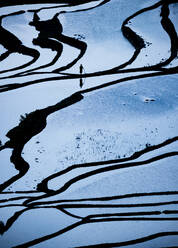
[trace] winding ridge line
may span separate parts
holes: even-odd
[[[110,201],[122,199],[125,199],[139,197],[159,196],[163,196],[178,195],[178,191],[169,191],[165,192],[155,192],[133,193],[121,195],[111,196],[102,197],[94,198],[89,198],[71,199],[67,199],[50,201],[42,202],[37,202],[36,204],[41,205],[50,204],[59,203],[63,203],[70,202],[68,203],[78,202],[95,201],[97,202],[98,200],[99,202],[106,201]],[[32,203],[28,205],[30,205],[30,206],[34,203]],[[50,198],[50,195],[49,196]]]
[[[171,69],[159,68],[170,63],[177,55],[177,35],[173,24],[169,18],[169,13],[168,5],[171,3],[177,3],[178,1],[174,0],[174,1],[163,0],[154,5],[139,11],[130,17],[123,23],[122,30],[125,35],[135,48],[134,56],[126,63],[117,67],[117,70],[122,68],[133,62],[137,57],[144,45],[144,41],[134,32],[130,28],[126,26],[128,20],[152,8],[162,6],[161,12],[162,16],[161,24],[164,30],[166,31],[170,38],[171,44],[171,55],[167,60],[154,66],[138,68],[117,72],[114,73],[123,73],[154,70],[158,70],[158,72],[128,77],[108,83],[86,89],[77,92],[73,95],[54,105],[41,110],[37,113],[44,113],[42,120],[38,125],[38,127],[29,132],[24,132],[27,136],[25,142],[21,142],[20,147],[16,142],[19,137],[19,128],[26,130],[29,124],[34,123],[37,119],[35,115],[33,120],[34,112],[30,113],[30,118],[27,117],[22,124],[9,131],[7,135],[10,139],[4,146],[0,147],[0,150],[7,148],[13,148],[11,159],[19,173],[19,174],[13,177],[0,186],[0,189],[3,190],[12,183],[20,178],[28,171],[29,165],[22,159],[21,154],[24,145],[35,135],[46,127],[46,119],[48,115],[63,108],[67,107],[83,99],[83,94],[122,82],[135,79],[173,74],[178,73],[178,66]],[[134,162],[122,164],[116,164],[109,167],[100,168],[80,175],[70,180],[62,187],[58,190],[51,193],[51,191],[44,195],[35,197],[19,197],[3,200],[5,202],[25,199],[24,203],[18,206],[23,206],[27,208],[15,213],[7,222],[6,226],[4,226],[3,232],[7,231],[12,225],[24,212],[38,208],[38,206],[45,203],[39,202],[32,202],[34,201],[58,194],[66,190],[74,183],[94,175],[108,171],[142,165],[148,164],[158,160],[173,156],[178,156],[178,151],[160,155],[141,162]],[[40,238],[36,239],[14,247],[26,247],[33,246],[67,232],[81,225],[85,224],[102,222],[119,221],[178,221],[178,217],[167,217],[163,218],[159,217],[126,217],[124,216],[143,215],[178,214],[178,210],[164,210],[164,211],[125,213],[106,214],[94,215],[89,215],[81,220],[59,231]],[[174,204],[178,204],[176,200],[167,202],[128,204],[63,204],[55,206],[49,206],[39,207],[40,208],[55,208],[72,217],[81,219],[81,217],[72,214],[63,208],[95,208],[130,207],[143,207],[167,205]],[[138,239],[117,243],[92,245],[88,247],[117,247],[131,245],[141,243],[161,237],[174,235],[178,235],[178,232],[162,232]],[[78,201],[102,201],[134,197],[157,195],[177,195],[177,191],[173,192],[160,192],[129,194],[122,196],[113,196],[100,198],[78,199]],[[84,165],[72,165],[67,169],[52,175],[43,180],[41,184],[43,191],[47,186],[47,182],[52,179],[76,168],[84,167]],[[2,86],[2,92],[27,86],[34,83],[46,82],[39,79],[32,82],[20,84],[11,84]],[[125,160],[126,161],[121,160],[113,162],[115,160],[93,163],[87,163],[88,167],[108,164],[128,161],[137,158],[142,153],[138,152]],[[113,72],[106,71],[95,74],[69,75],[63,76],[63,79],[71,79],[98,76]],[[146,152],[157,149],[172,142],[177,141],[177,137],[174,138],[159,145],[151,147],[147,150],[142,150],[143,154]],[[58,3],[66,3],[70,6],[81,4],[83,4],[84,1],[79,0],[71,2],[67,1],[58,1]],[[31,4],[35,1],[31,0],[27,1],[28,0],[17,0],[23,4]],[[77,200],[59,200],[58,202],[74,202]],[[55,78],[61,79],[62,77],[55,77],[46,80],[51,81]],[[6,0],[6,5],[11,4],[10,0]],[[56,201],[47,201],[45,204],[53,203]],[[96,220],[90,218],[96,218],[101,216],[101,219]],[[8,206],[17,206],[17,204],[6,205]],[[45,3],[50,2],[46,0],[41,0]],[[4,3],[0,3],[1,8],[2,7]],[[13,4],[18,1],[14,0]],[[36,0],[35,3],[36,3],[40,0]],[[102,3],[107,2],[109,1],[103,1]],[[87,3],[92,1],[85,1]],[[8,52],[7,54],[3,56],[8,56]]]
[[[57,203],[61,203],[70,202],[68,203],[75,202],[97,201],[110,201],[122,199],[135,198],[143,197],[156,196],[163,196],[178,195],[178,191],[168,191],[164,192],[155,192],[133,193],[121,195],[111,196],[102,197],[94,198],[89,198],[71,199],[67,199],[53,201],[43,202],[38,202],[38,205],[50,204]],[[17,197],[5,199],[1,200],[0,203],[8,202],[18,200],[29,198],[29,199],[33,197],[31,196],[25,196],[23,197]],[[5,194],[8,192],[1,192],[0,194]],[[37,190],[35,193],[39,193]],[[22,192],[25,193],[26,193],[26,191]],[[11,193],[12,195],[12,192]]]
[[[102,248],[119,247],[133,245],[146,242],[152,240],[163,237],[170,236],[177,236],[178,234],[178,232],[161,232],[154,234],[150,235],[140,238],[133,240],[123,242],[113,243],[108,243],[100,244],[85,246],[79,246],[74,248],[88,248],[86,247],[93,248]]]
[[[141,203],[131,204],[133,203],[123,204],[125,203],[115,204],[105,204],[85,204],[61,204],[56,206],[58,207],[70,209],[74,209],[75,208],[79,209],[83,208],[87,209],[86,208],[90,209],[95,208],[136,208],[160,206],[169,205],[177,205],[178,203],[178,201],[167,201],[165,202],[157,202]],[[34,207],[42,205],[49,204],[52,202],[46,202],[42,204],[41,202],[37,202],[36,204],[34,203],[28,205],[28,206],[33,207]]]
[[[19,171],[19,173],[0,185],[0,192],[4,190],[13,183],[24,176],[27,172],[29,170],[29,166],[27,162],[22,158],[21,154],[25,144],[34,136],[41,132],[46,126],[47,122],[46,120],[48,116],[49,115],[57,111],[67,107],[76,103],[82,100],[83,96],[78,93],[76,93],[61,101],[56,104],[43,109],[32,112],[22,119],[19,125],[10,130],[6,135],[9,139],[5,144],[0,147],[0,151],[4,149],[11,148],[13,149],[12,154],[10,158],[10,161],[14,164],[15,168]]]
[[[0,74],[7,72],[8,72],[25,68],[25,67],[29,66],[37,61],[40,55],[40,54],[37,50],[24,46],[21,40],[20,40],[12,33],[4,28],[3,29],[2,22],[3,18],[10,16],[17,15],[25,13],[25,11],[18,11],[9,14],[0,16],[0,43],[5,49],[6,47],[7,51],[0,55],[0,62],[6,59],[10,54],[14,53],[18,53],[24,55],[29,56],[33,58],[31,61],[24,64],[20,66],[13,68],[1,71],[0,70]]]
[[[97,5],[92,7],[90,7],[88,8],[75,10],[71,11],[67,11],[67,13],[71,13],[80,12],[91,10],[95,8],[99,7],[111,1],[112,0],[106,0],[100,1],[102,0],[96,0],[97,1],[101,2]],[[44,7],[36,9],[38,10],[39,11],[47,9],[46,10],[57,8],[66,7],[68,7],[66,4],[62,5],[60,5],[49,7]],[[85,3],[95,2],[95,0],[92,0],[93,1],[89,1]],[[35,9],[36,10],[28,10],[29,12],[33,12],[37,10]],[[86,4],[84,3],[80,3],[82,4],[77,4],[79,5]]]
[[[78,56],[71,62],[66,65],[56,69],[54,70],[57,72],[71,68],[73,65],[77,63],[80,58],[82,58],[85,53],[87,48],[87,44],[84,42],[68,36],[63,35],[63,29],[62,25],[57,17],[61,12],[58,13],[54,15],[54,17],[50,20],[44,21],[40,21],[40,19],[36,12],[34,14],[33,20],[34,21],[30,22],[30,25],[35,27],[37,31],[39,31],[40,32],[37,38],[33,40],[33,44],[39,46],[43,48],[51,48],[52,50],[56,50],[57,52],[56,58],[55,58],[48,64],[32,69],[20,73],[16,75],[18,75],[44,68],[52,65],[55,64],[61,55],[63,50],[63,44],[66,44],[70,46],[80,50],[80,52]]]
[[[73,229],[83,224],[94,223],[100,222],[111,221],[111,219],[107,219],[102,221],[98,220],[97,221],[95,220],[93,221],[89,220],[86,222],[82,220],[71,225],[66,228],[63,229],[56,232],[42,237],[23,244],[12,247],[13,248],[19,248],[30,247],[45,241],[56,237]],[[82,246],[79,248],[92,247],[115,247],[131,245],[145,242],[151,240],[161,237],[170,236],[177,236],[178,234],[178,232],[162,232],[154,234],[148,236],[133,240],[123,242],[106,244],[100,244],[92,246]],[[132,219],[133,221],[137,221],[139,220],[143,221],[144,219],[134,218],[136,219]],[[131,220],[131,219],[128,218],[127,220],[125,218],[125,221]],[[147,219],[145,218],[146,221]],[[114,220],[117,221],[119,220]]]
[[[12,0],[2,0],[0,3],[0,7],[6,7],[13,6],[24,5],[41,4],[67,4],[69,7],[82,4],[86,4],[87,3],[101,1],[99,0]]]
[[[35,197],[29,200],[27,200],[23,203],[26,205],[27,205],[34,200],[37,200],[42,199],[47,197],[56,195],[61,193],[65,191],[71,186],[75,183],[92,176],[100,174],[106,172],[128,168],[141,166],[149,164],[159,160],[178,155],[178,152],[170,152],[168,153],[167,153],[160,155],[154,157],[143,161],[126,163],[124,164],[116,164],[108,167],[104,167],[87,172],[75,177],[74,177],[65,183],[62,187],[57,190],[53,191],[49,191],[51,192],[43,195],[44,196]]]
[[[170,213],[168,213],[168,210],[161,211],[157,210],[158,211],[154,210],[156,211],[151,210],[153,211],[142,211],[129,212],[117,213],[119,212],[113,213],[96,214],[89,215],[85,217],[84,216],[84,220],[98,220],[95,218],[100,218],[99,220],[105,219],[107,217],[120,217],[137,216],[147,216],[162,215],[173,214],[177,214],[178,212],[178,211],[170,211]],[[166,218],[161,218],[164,219]]]
[[[175,137],[167,140],[157,145],[154,145],[147,147],[144,149],[140,151],[135,152],[134,154],[129,157],[120,159],[109,160],[105,161],[93,162],[81,164],[75,164],[66,168],[67,169],[62,170],[47,177],[43,180],[37,186],[37,188],[39,191],[48,192],[50,191],[47,186],[49,181],[57,177],[64,175],[69,172],[75,169],[79,168],[83,168],[96,166],[107,165],[115,163],[121,163],[137,159],[138,158],[144,154],[148,153],[148,152],[156,150],[168,145],[178,140],[178,136]]]
[[[166,158],[174,156],[178,156],[178,152],[169,152],[171,153],[166,153],[152,158],[144,161],[138,162],[134,162],[125,164],[115,165],[108,167],[106,167],[94,170],[80,175],[73,178],[66,183],[60,189],[55,191],[55,195],[57,192],[58,194],[63,192],[68,189],[71,185],[77,182],[87,178],[91,176],[92,176],[105,172],[114,171],[112,170],[117,170],[125,168],[134,167],[135,165],[135,167],[144,165],[149,164],[156,161]]]
[[[149,7],[143,9],[137,12],[129,17],[123,22],[121,30],[122,30],[123,34],[134,47],[135,51],[131,59],[127,62],[121,65],[114,68],[103,71],[86,74],[82,74],[82,79],[83,78],[87,77],[100,76],[105,75],[112,74],[115,72],[123,73],[136,72],[142,71],[167,70],[161,67],[164,66],[170,63],[177,55],[177,51],[178,47],[176,43],[178,39],[176,31],[173,24],[169,18],[169,12],[165,9],[168,8],[168,4],[172,4],[173,3],[178,2],[178,0],[173,0],[171,1],[161,1]],[[171,42],[171,55],[166,61],[158,63],[157,65],[143,67],[130,69],[122,70],[120,70],[133,62],[139,54],[142,48],[146,47],[145,46],[143,39],[128,27],[126,26],[128,22],[129,21],[133,18],[147,11],[160,7],[162,4],[162,10],[161,14],[162,18],[161,23],[163,27],[168,34],[170,38]],[[80,78],[81,76],[80,74],[67,74]],[[20,74],[10,76],[11,78],[21,76]],[[55,69],[54,71],[50,73],[56,72],[56,70]],[[65,79],[70,79],[66,77]]]
[[[96,86],[82,90],[75,93],[79,93],[83,94],[98,90],[104,88],[118,84],[128,81],[129,81],[146,78],[162,76],[176,74],[178,73],[178,66],[171,68],[161,72],[150,73],[137,75],[135,76],[130,76],[105,83],[101,85]],[[56,81],[68,79],[78,79],[82,77],[82,79],[84,74],[81,75],[83,76],[78,76],[73,75],[69,76],[61,76],[51,77],[44,79],[38,79],[19,84],[19,83],[8,84],[0,86],[0,93],[1,93],[17,89],[28,86],[40,83],[47,83],[51,81]],[[89,78],[90,76],[91,75],[86,76],[85,74],[84,78]]]
[[[75,218],[80,219],[85,223],[89,221],[93,222],[92,218],[95,218],[102,217],[101,221],[106,221],[106,217],[124,217],[120,220],[120,218],[111,218],[107,221],[125,221],[129,220],[126,217],[131,216],[157,215],[178,214],[178,210],[163,210],[147,211],[119,213],[98,214],[94,215],[87,215],[86,217],[82,217],[77,215],[75,215],[66,210],[67,207],[67,209],[74,208],[89,208],[87,209],[94,208],[123,208],[121,207],[131,208],[138,207],[136,208],[143,207],[148,207],[152,206],[153,207],[167,205],[174,205],[178,204],[178,202],[175,201],[169,202],[152,203],[142,204],[131,204],[109,205],[105,204],[101,205],[98,204],[94,205],[89,204],[89,205],[80,204],[80,205],[75,204],[69,205],[65,204],[61,205],[49,206],[35,206],[26,207],[25,209],[15,212],[13,216],[10,217],[5,226],[4,224],[0,226],[0,233],[2,234],[7,231],[8,231],[20,216],[26,212],[29,211],[37,209],[56,209],[66,214],[71,217]],[[153,217],[155,218],[149,218],[150,221],[157,220],[155,221],[162,220],[177,220],[177,218],[173,217],[170,218],[166,217],[162,218],[157,218]],[[24,207],[24,205],[18,204],[10,204],[8,205],[0,206],[0,208],[13,207]],[[147,220],[144,216],[143,218],[139,218],[138,220],[143,220],[143,221]],[[135,222],[135,218],[131,218],[130,220],[134,220]]]
[[[28,198],[32,198],[31,197],[25,196],[21,197],[23,196],[18,196],[20,197],[17,197],[5,199],[0,200],[0,203],[8,202],[12,201],[23,200]]]
[[[63,49],[62,44],[58,42],[58,43],[53,40],[45,38],[46,37],[41,36],[41,38],[34,39],[34,40],[38,46],[39,45],[44,48],[50,48],[57,51],[57,54],[51,62],[47,64],[37,67],[33,69],[27,70],[23,72],[20,72],[16,74],[9,76],[5,76],[0,78],[1,80],[3,79],[19,77],[26,76],[22,74],[24,73],[28,73],[28,75],[32,74],[34,75],[36,73],[31,73],[29,74],[29,72],[44,68],[49,67],[56,63],[58,60],[61,54]],[[77,58],[72,62],[71,62],[67,65],[60,68],[56,69],[56,71],[59,71],[68,69],[74,65],[84,54],[86,50],[86,45],[84,42],[62,35],[59,40],[67,44],[76,48],[81,49],[81,51]],[[39,56],[38,57],[34,59],[30,62],[21,66],[11,69],[10,69],[0,72],[1,73],[9,72],[14,70],[21,69],[22,69],[32,64],[37,60]],[[101,2],[97,5],[86,9],[81,10],[77,10],[65,12],[64,10],[64,13],[68,13],[82,11],[86,11],[90,9],[96,8],[105,4],[111,0],[105,0],[103,1],[98,1]],[[19,11],[17,12],[16,12],[1,16],[1,18],[2,18],[14,15],[21,14],[25,13],[25,11]],[[35,10],[30,10],[33,12],[38,12],[43,9],[57,8],[57,6],[55,6],[54,7],[50,7],[42,8]],[[9,56],[9,51],[5,53],[5,56],[0,56],[4,59]],[[51,20],[49,20],[45,22],[47,23]],[[55,22],[54,24],[54,28],[56,26]],[[47,35],[47,30],[46,30],[45,34]],[[31,49],[32,52],[35,49]],[[29,55],[27,54],[29,53],[25,54],[23,55]],[[66,7],[66,5],[62,6]],[[60,6],[58,6],[58,7],[62,7]],[[93,1],[88,1],[91,2]],[[40,73],[41,74],[44,72]],[[46,27],[47,28],[47,24]]]

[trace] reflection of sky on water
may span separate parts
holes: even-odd
[[[10,190],[33,190],[40,181],[50,174],[77,163],[96,161],[128,156],[150,144],[157,144],[167,139],[177,135],[177,93],[176,75],[148,79],[136,80],[85,95],[84,100],[70,107],[57,112],[48,117],[46,129],[27,143],[23,151],[23,157],[31,166],[29,172],[21,179],[10,187]],[[86,72],[91,72],[111,68],[128,60],[132,55],[134,49],[123,36],[120,29],[124,19],[137,10],[152,4],[157,1],[140,1],[112,0],[104,6],[85,12],[67,13],[59,18],[64,26],[64,34],[72,37],[83,36],[88,45],[87,53],[69,72],[79,73],[79,64],[83,64]],[[177,185],[177,158],[173,157],[139,168],[130,168],[118,172],[114,171],[88,178],[71,186],[67,191],[58,196],[51,197],[50,199],[64,199],[93,197],[149,191],[175,190]],[[55,104],[79,89],[79,79],[64,81],[53,81],[27,87],[4,93],[1,96],[1,139],[4,143],[8,139],[4,136],[8,131],[19,123],[20,115]],[[115,242],[138,238],[156,232],[177,230],[177,222],[165,221],[160,224],[159,222],[118,222],[91,224],[87,224],[75,229],[70,232],[41,244],[35,245],[35,247],[70,247],[105,242]],[[77,220],[57,210],[50,209],[28,211],[16,221],[9,231],[2,236],[0,241],[4,248],[10,248],[15,241],[19,244],[27,241],[56,231],[74,223]],[[129,26],[152,44],[143,49],[137,60],[131,67],[157,63],[162,58],[168,57],[169,43],[168,37],[162,29],[160,23],[160,8],[137,17]],[[4,27],[15,34],[27,45],[39,50],[42,56],[32,68],[50,60],[56,54],[48,49],[42,49],[32,44],[32,40],[37,37],[38,32],[27,23],[33,19],[33,13],[26,13],[21,15],[9,17],[3,20]],[[1,181],[17,173],[9,160],[10,149],[1,152],[0,157],[2,164]],[[48,186],[52,189],[57,189],[71,178],[85,172],[90,171],[90,167],[73,171],[62,177],[50,181]],[[141,248],[159,247],[177,244],[177,236],[160,238],[144,245],[139,243],[136,247]],[[84,216],[104,212],[118,212],[129,211],[129,209],[86,209],[71,209],[70,213]],[[113,75],[105,77],[86,78],[84,86],[86,88],[126,76]],[[59,62],[60,66],[75,58],[78,51],[66,45]],[[2,63],[2,68],[18,62],[22,63],[29,59],[19,54],[15,54]],[[174,143],[150,154],[142,156],[140,160],[166,152],[176,150],[178,144]],[[4,223],[18,209],[14,207],[0,210]],[[40,18],[44,20],[52,17],[60,9],[44,10],[39,13]],[[23,82],[24,78],[17,78],[12,80],[6,79],[1,84]],[[176,9],[171,5],[171,19],[176,22]],[[164,201],[161,197],[150,197],[148,201]],[[172,209],[177,205],[156,208],[157,210]],[[140,199],[125,199],[121,202],[135,202]],[[164,200],[176,200],[176,196],[169,197],[165,195]],[[12,13],[16,7],[2,9]],[[25,80],[33,80],[37,76],[28,76]],[[81,7],[77,6],[72,8],[74,10]],[[75,140],[80,136],[80,142]],[[24,223],[29,223],[25,227]]]
[[[132,55],[133,49],[131,45],[122,36],[120,29],[123,19],[138,9],[145,6],[139,0],[137,5],[130,5],[132,8],[126,8],[127,4],[125,1],[120,1],[120,4],[114,0],[103,6],[90,11],[74,13],[67,13],[62,17],[64,26],[64,33],[72,37],[75,34],[81,34],[85,36],[85,40],[88,44],[88,49],[86,54],[71,71],[78,72],[79,63],[83,63],[86,71],[95,71],[112,67],[124,62]],[[165,112],[176,108],[176,98],[174,94],[176,87],[174,83],[174,79],[169,79],[173,82],[169,88],[166,84],[167,80],[165,77],[164,83],[156,80],[149,83],[151,88],[147,88],[147,83],[142,87],[143,82],[135,84],[127,84],[121,88],[103,91],[97,95],[90,96],[89,100],[85,99],[80,104],[79,108],[81,115],[79,114],[78,122],[83,125],[91,123],[107,123],[108,127],[111,119],[115,123],[121,120],[124,125],[128,125],[132,118],[136,119],[139,116],[143,118]],[[37,108],[42,108],[56,102],[71,93],[78,88],[78,83],[74,80],[65,86],[65,82],[59,82],[59,87],[56,82],[53,86],[34,86],[9,94],[8,98],[2,96],[3,102],[7,99],[13,96],[17,106],[12,114],[5,115],[2,122],[2,140],[9,129],[18,124],[20,115],[32,111]],[[15,33],[25,42],[30,42],[29,36],[31,40],[39,34],[32,26],[27,26],[32,15],[31,13],[26,13],[21,15],[10,17],[4,20],[4,24],[10,31],[14,31],[14,22],[16,26]],[[75,119],[78,110],[73,112],[73,105],[71,108],[60,112],[63,122],[68,123],[68,118]],[[145,25],[142,25],[143,19],[138,17],[133,24],[143,32],[145,31]],[[159,18],[159,10],[155,10],[153,20],[146,26],[150,32],[150,26],[157,22],[157,18]],[[86,79],[85,85],[86,89],[90,85],[98,84],[98,78]],[[64,50],[65,58],[67,64],[67,59],[71,57],[73,50],[66,46]],[[45,59],[49,59],[49,49],[40,49],[44,53],[39,64]],[[18,104],[18,99],[21,95],[22,102],[26,101],[26,105]],[[46,17],[48,11],[44,10],[39,16]],[[5,108],[10,114],[11,104],[7,104]],[[71,129],[75,126],[76,131],[78,124],[76,119],[76,124],[67,126]],[[58,120],[58,112],[53,116]],[[18,78],[12,82],[19,82]],[[31,95],[33,95],[33,102],[31,102]],[[103,82],[107,79],[104,76]],[[56,12],[56,9],[50,12]],[[151,13],[148,13],[148,19]],[[60,123],[61,127],[64,124]]]

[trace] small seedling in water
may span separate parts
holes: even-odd
[[[148,143],[146,144],[146,148],[150,147],[152,145]]]
[[[24,116],[22,115],[20,115],[20,122],[23,122],[26,118],[28,115],[26,112]]]

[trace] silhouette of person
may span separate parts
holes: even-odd
[[[82,64],[81,64],[79,68],[80,74],[83,74],[84,68]],[[84,84],[83,79],[84,78],[80,78],[80,88],[82,88]]]

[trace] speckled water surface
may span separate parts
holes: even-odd
[[[151,248],[178,247],[178,88],[178,34],[178,0],[134,0],[49,0],[1,0],[0,5],[0,114],[1,118],[0,133],[0,248],[22,247],[61,248],[84,247],[116,247]]]

